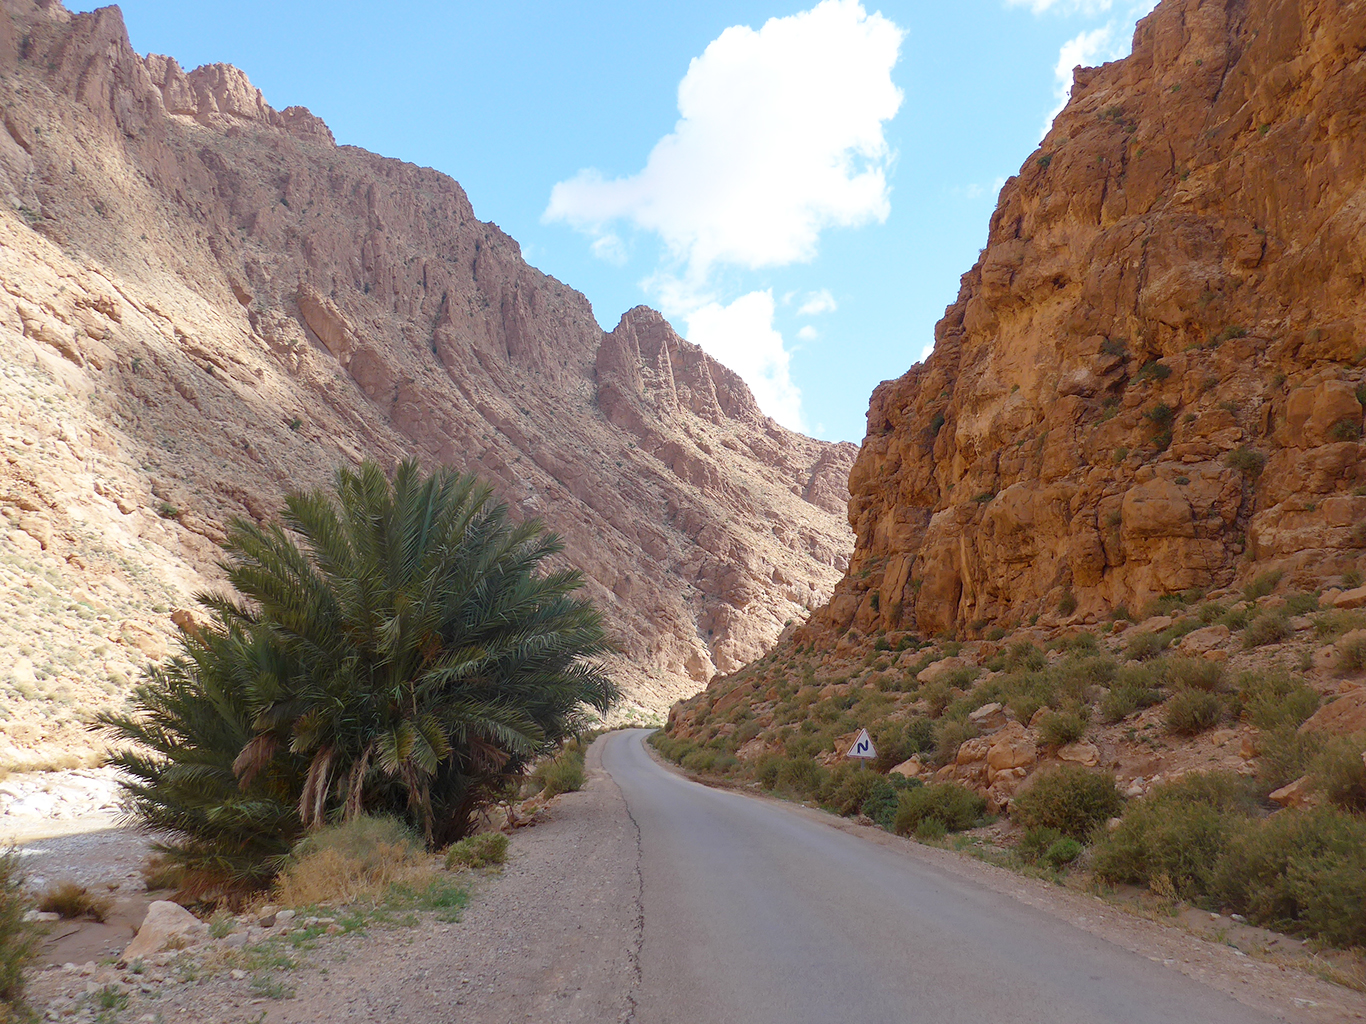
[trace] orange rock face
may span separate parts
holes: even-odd
[[[1132,56],[1076,74],[1072,98],[1039,148],[1002,190],[986,247],[936,331],[933,355],[873,393],[865,442],[851,477],[850,521],[858,537],[853,564],[821,620],[836,631],[911,628],[927,633],[1022,619],[1093,621],[1112,607],[1190,588],[1214,588],[1274,567],[1302,587],[1362,570],[1366,528],[1366,447],[1361,443],[1366,370],[1366,70],[1366,8],[1336,0],[1252,0],[1245,4],[1166,0],[1136,30]]]
[[[0,737],[0,761],[41,749],[48,761],[91,740],[79,711],[120,696],[174,633],[170,613],[215,579],[216,542],[230,516],[269,517],[287,490],[325,484],[336,467],[369,456],[388,463],[409,455],[483,474],[521,517],[540,516],[565,537],[567,559],[582,568],[624,651],[616,670],[633,705],[655,711],[763,652],[788,622],[825,602],[848,562],[847,481],[855,447],[804,438],[764,417],[740,378],[676,335],[658,313],[638,307],[606,334],[583,295],[525,264],[516,241],[476,217],[463,189],[447,176],[335,143],[325,124],[301,108],[274,111],[241,71],[222,64],[185,72],[171,58],[135,54],[116,7],[73,16],[54,3],[4,0],[0,23],[0,417],[0,602],[26,613],[0,624],[0,677],[28,687]]]

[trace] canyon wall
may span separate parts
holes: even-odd
[[[817,622],[835,633],[902,629],[973,634],[996,625],[1088,623],[1167,592],[1223,587],[1271,570],[1302,588],[1360,579],[1366,535],[1366,447],[1361,442],[1366,391],[1366,4],[1341,0],[1166,0],[1137,26],[1131,57],[1076,73],[1070,100],[1039,147],[1002,189],[986,246],[936,330],[933,354],[872,395],[865,441],[851,477],[850,520],[858,539],[850,570]]]
[[[134,53],[117,7],[74,16],[52,1],[6,0],[0,19],[0,581],[0,763],[52,763],[98,750],[86,727],[94,709],[118,702],[149,661],[162,657],[195,592],[213,585],[223,528],[231,516],[270,517],[285,491],[326,484],[336,468],[369,456],[387,463],[410,456],[484,474],[520,517],[539,515],[560,533],[624,650],[615,668],[633,710],[655,711],[759,654],[788,622],[825,602],[847,563],[846,482],[856,449],[799,436],[764,416],[739,377],[676,335],[658,313],[637,307],[605,334],[584,296],[525,264],[516,241],[477,217],[459,184],[439,173],[341,145],[307,109],[273,110],[240,70],[221,64],[184,72],[172,58]]]

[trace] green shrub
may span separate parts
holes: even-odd
[[[275,897],[283,906],[300,907],[327,903],[344,904],[363,899],[380,899],[394,884],[407,881],[430,870],[430,863],[424,855],[422,840],[407,823],[395,817],[361,815],[353,819],[312,831],[297,843],[284,863],[275,887]]]
[[[775,789],[800,798],[812,797],[819,792],[826,775],[825,770],[814,759],[807,757],[787,757],[779,767],[774,784]]]
[[[1211,693],[1219,690],[1223,681],[1223,668],[1219,663],[1202,659],[1182,658],[1171,658],[1165,667],[1168,676],[1174,685],[1181,688],[1196,689]]]
[[[1195,735],[1211,728],[1219,722],[1223,713],[1223,706],[1218,697],[1213,694],[1198,690],[1183,690],[1168,700],[1164,712],[1164,721],[1168,731],[1178,735]]]
[[[1283,641],[1293,634],[1287,616],[1281,613],[1264,613],[1249,622],[1243,633],[1243,647],[1249,650],[1262,646]]]
[[[1114,660],[1107,656],[1090,656],[1086,657],[1070,657],[1054,666],[1051,673],[1058,699],[1064,702],[1083,703],[1089,702],[1094,688],[1108,686],[1117,675],[1117,666]]]
[[[1064,837],[1062,833],[1055,828],[1039,826],[1027,829],[1021,839],[1017,847],[1017,852],[1022,859],[1029,863],[1037,863],[1052,846]]]
[[[945,718],[936,723],[935,735],[936,745],[934,760],[938,766],[947,765],[953,761],[962,743],[979,735],[977,727],[969,722]]]
[[[1245,608],[1240,609],[1229,609],[1220,617],[1219,622],[1234,632],[1242,631],[1247,625],[1249,618],[1249,611]]]
[[[1327,807],[1310,810],[1289,809],[1262,821],[1244,820],[1228,839],[1212,886],[1214,898],[1242,912],[1252,921],[1283,931],[1305,934],[1340,947],[1366,946],[1366,914],[1362,913],[1362,894],[1366,892],[1366,820]]]
[[[1259,477],[1265,466],[1266,462],[1266,455],[1244,446],[1228,453],[1225,457],[1226,464],[1249,478],[1254,480]]]
[[[1286,614],[1293,616],[1304,615],[1318,610],[1320,600],[1316,594],[1304,592],[1293,592],[1285,595],[1286,604],[1285,609]]]
[[[1029,786],[1011,801],[1011,815],[1028,829],[1049,828],[1078,840],[1085,840],[1094,826],[1118,814],[1123,806],[1123,799],[1118,791],[1113,774],[1075,766],[1066,765],[1040,771]]]
[[[1245,781],[1229,772],[1190,776],[1155,788],[1148,796],[1127,804],[1118,827],[1100,838],[1094,853],[1094,871],[1102,881],[1148,885],[1160,878],[1184,899],[1203,900],[1210,892],[1219,859],[1225,853],[1232,831],[1255,805],[1255,798]]]
[[[922,842],[935,842],[943,839],[946,835],[948,830],[944,823],[936,818],[930,817],[921,820],[916,826],[914,832],[916,839]]]
[[[897,810],[893,822],[893,830],[900,835],[908,835],[917,832],[921,823],[929,819],[935,820],[948,831],[960,831],[974,826],[985,810],[985,799],[970,789],[953,782],[945,782],[909,789],[899,794]]]
[[[1366,667],[1366,638],[1359,638],[1342,644],[1339,648],[1339,669],[1346,673],[1358,672]]]
[[[1070,837],[1065,837],[1053,843],[1040,858],[1043,862],[1056,869],[1060,868],[1075,861],[1084,852],[1084,847],[1080,841]]]
[[[1239,696],[1246,719],[1260,730],[1269,731],[1284,727],[1296,728],[1318,709],[1321,699],[1316,691],[1299,680],[1293,679],[1283,669],[1269,672],[1251,672],[1243,674],[1239,681]]]
[[[1170,644],[1172,638],[1165,632],[1156,632],[1149,631],[1136,634],[1131,638],[1126,646],[1126,654],[1131,660],[1144,661],[1155,657],[1165,651]]]
[[[1010,645],[1006,653],[1006,669],[1012,671],[1023,669],[1031,671],[1037,671],[1047,667],[1047,659],[1045,653],[1032,643],[1027,641],[1019,641]]]
[[[918,716],[907,720],[885,720],[871,731],[878,755],[872,762],[873,769],[882,774],[916,754],[928,754],[935,749],[935,723],[927,718]]]
[[[1028,722],[1040,708],[1050,705],[1056,698],[1056,682],[1049,673],[1033,671],[1022,671],[1008,675],[996,682],[996,686],[1006,705],[1019,721]]]
[[[585,755],[585,746],[576,739],[566,744],[563,750],[554,757],[540,762],[532,771],[529,779],[531,792],[539,791],[547,799],[563,793],[580,790],[586,782]],[[680,763],[689,756],[685,754]]]
[[[1216,602],[1208,602],[1200,606],[1197,615],[1201,622],[1206,625],[1210,625],[1218,621],[1228,611],[1224,606]]]
[[[1163,672],[1150,669],[1154,662],[1141,665],[1129,666],[1119,672],[1114,683],[1101,701],[1100,710],[1102,721],[1112,725],[1137,710],[1153,706],[1161,701],[1160,682]]]
[[[488,832],[467,837],[451,845],[447,850],[445,856],[445,865],[448,870],[463,867],[474,869],[506,862],[509,839],[506,835],[500,832]]]
[[[908,779],[898,775],[887,777],[880,776],[859,811],[885,829],[892,829],[899,804],[899,793],[908,789],[921,787],[923,783],[918,779]]]
[[[1330,803],[1343,811],[1366,815],[1366,732],[1354,735],[1338,737],[1326,742],[1310,765],[1309,773],[1316,787]]]
[[[1279,570],[1271,570],[1260,574],[1244,587],[1244,597],[1247,602],[1251,603],[1272,593],[1284,574]]]
[[[0,1020],[24,1020],[29,1016],[24,1000],[25,969],[37,954],[39,937],[34,928],[24,919],[30,905],[18,850],[11,848],[0,853]]]
[[[1085,735],[1087,724],[1086,718],[1078,709],[1064,711],[1049,711],[1042,716],[1037,727],[1040,735],[1045,745],[1054,748],[1077,742]]]
[[[829,795],[822,795],[821,802],[831,810],[843,816],[849,816],[860,813],[864,804],[872,794],[878,782],[883,778],[875,772],[860,765],[840,765],[832,774],[825,787]]]
[[[1294,725],[1285,724],[1262,733],[1257,739],[1257,779],[1264,793],[1270,793],[1292,782],[1306,774],[1323,746],[1321,736],[1312,733],[1300,734]]]
[[[1329,429],[1328,436],[1335,441],[1353,441],[1360,440],[1362,436],[1362,430],[1361,423],[1355,418],[1343,418],[1334,423]]]
[[[1318,613],[1314,618],[1314,636],[1322,640],[1335,640],[1353,629],[1366,628],[1366,613],[1353,609],[1349,610],[1336,608],[1325,612]]]

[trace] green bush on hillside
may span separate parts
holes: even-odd
[[[1232,829],[1256,807],[1256,797],[1247,781],[1229,772],[1190,776],[1155,788],[1148,796],[1127,804],[1118,827],[1103,837],[1095,849],[1094,870],[1101,880],[1149,885],[1160,878],[1182,897],[1199,901],[1210,893],[1218,862],[1225,852]]]
[[[1180,735],[1195,735],[1214,727],[1220,720],[1223,714],[1223,705],[1216,695],[1200,690],[1184,690],[1169,699],[1164,710],[1164,720],[1168,731]]]
[[[1243,631],[1243,647],[1250,650],[1254,648],[1284,641],[1292,635],[1293,631],[1290,627],[1288,617],[1283,613],[1264,613],[1251,620]]]
[[[985,799],[970,789],[953,782],[944,782],[909,789],[900,794],[892,828],[898,835],[909,835],[917,832],[923,821],[933,820],[949,831],[960,831],[974,826],[985,811]]]
[[[1029,785],[1011,801],[1011,816],[1028,829],[1051,829],[1077,840],[1085,841],[1095,826],[1117,815],[1123,807],[1123,800],[1112,773],[1066,765],[1039,771]]]
[[[1366,815],[1366,732],[1353,735],[1337,737],[1326,742],[1309,766],[1309,773],[1316,787],[1330,803],[1342,811]]]
[[[1282,669],[1273,671],[1244,673],[1239,679],[1239,699],[1248,721],[1259,729],[1268,731],[1285,727],[1296,728],[1318,709],[1321,699],[1316,691],[1299,680],[1293,679]]]
[[[1257,781],[1264,795],[1279,789],[1306,774],[1323,746],[1322,736],[1312,733],[1300,734],[1294,725],[1286,724],[1264,732],[1257,739]]]
[[[1366,913],[1362,912],[1366,883],[1366,820],[1331,807],[1285,810],[1264,820],[1242,819],[1226,839],[1226,850],[1218,863],[1208,903],[1225,903],[1257,923],[1283,931],[1305,934],[1340,947],[1366,947]]]
[[[1060,711],[1048,711],[1041,717],[1037,727],[1040,736],[1046,746],[1053,748],[1061,747],[1079,741],[1086,734],[1087,720],[1085,715],[1079,708]]]

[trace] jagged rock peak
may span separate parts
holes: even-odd
[[[0,28],[0,455],[0,603],[35,609],[27,585],[40,577],[54,593],[32,618],[0,624],[0,668],[38,637],[51,647],[51,662],[20,668],[64,693],[60,706],[39,694],[17,701],[0,742],[0,761],[54,760],[96,742],[79,718],[52,710],[117,702],[149,658],[161,657],[197,591],[213,585],[223,524],[234,514],[268,519],[287,490],[326,484],[335,468],[369,456],[386,463],[408,456],[482,473],[519,516],[541,516],[565,538],[567,559],[582,568],[624,652],[615,669],[634,708],[657,709],[763,652],[788,622],[824,603],[848,561],[847,480],[856,449],[803,437],[762,416],[740,378],[677,336],[659,314],[639,307],[606,335],[584,295],[527,265],[515,240],[476,217],[463,189],[447,175],[335,143],[323,123],[298,107],[275,112],[240,70],[215,64],[186,73],[170,57],[136,55],[116,7],[73,16],[56,3],[4,0]]]

